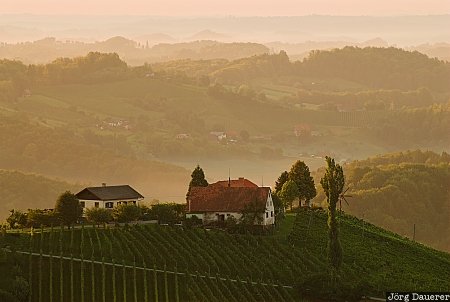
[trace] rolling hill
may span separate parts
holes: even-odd
[[[450,158],[448,153],[437,154],[433,152],[416,150],[382,155],[363,160],[356,161],[343,166],[346,177],[346,184],[349,188],[348,194],[353,197],[348,199],[349,205],[343,203],[342,207],[346,212],[412,239],[414,237],[418,241],[442,250],[450,251],[450,243],[448,234],[450,234],[450,225],[448,217],[450,216],[450,193],[448,184],[450,183]],[[319,193],[315,200],[322,205],[325,198],[320,188]],[[318,182],[323,170],[319,170],[316,174],[316,184]]]
[[[136,296],[138,300],[147,295],[150,301],[155,301],[155,288],[158,288],[159,296],[168,295],[173,300],[177,294],[182,301],[201,299],[205,300],[238,301],[246,300],[265,301],[309,301],[300,298],[296,288],[315,276],[327,272],[326,242],[327,238],[326,213],[320,210],[309,210],[301,209],[295,217],[289,215],[273,235],[259,236],[230,234],[220,231],[152,225],[131,226],[107,229],[91,228],[37,232],[33,236],[8,234],[0,239],[1,244],[26,253],[15,255],[21,265],[24,276],[29,276],[31,268],[33,301],[38,298],[39,293],[50,288],[55,297],[64,296],[63,300],[83,295],[89,300],[93,297],[119,295],[118,300],[132,299]],[[436,291],[450,288],[450,254],[431,249],[348,215],[339,215],[340,236],[344,252],[344,264],[340,274],[344,283],[353,288],[362,283],[363,295],[383,297],[385,290],[408,291]],[[42,274],[43,268],[48,273]]]

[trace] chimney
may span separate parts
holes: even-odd
[[[244,180],[244,177],[239,177],[239,180],[242,181]]]
[[[106,187],[106,183],[102,183],[102,187]]]

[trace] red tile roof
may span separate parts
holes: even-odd
[[[265,209],[267,200],[269,195],[270,189],[269,187],[225,187],[216,183],[205,187],[192,187],[188,197],[188,212],[194,213],[209,212],[241,212],[249,202],[257,202],[262,213]]]
[[[254,187],[252,188],[259,187],[254,183],[252,182],[247,179],[243,178],[238,178],[240,179],[233,180],[227,181],[229,180],[223,181],[219,181],[209,185],[212,186],[217,186],[228,187],[229,182],[230,183],[230,187]]]

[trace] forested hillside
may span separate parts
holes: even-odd
[[[391,47],[387,48],[367,47],[363,48],[353,47],[345,47],[341,49],[312,51],[304,60],[291,63],[285,51],[272,55],[264,55],[241,59],[229,62],[222,62],[210,76],[226,83],[232,83],[248,81],[257,77],[262,78],[266,77],[273,78],[281,76],[302,77],[321,79],[341,79],[351,81],[372,89],[390,89],[413,90],[423,87],[439,92],[448,92],[450,88],[450,63],[430,58],[416,51],[413,52]],[[198,68],[193,64],[191,71]],[[283,81],[290,82],[289,78]]]
[[[302,74],[323,77],[336,77],[354,81],[375,88],[391,89],[395,88],[408,90],[409,89],[416,89],[420,87],[426,87],[441,92],[450,90],[450,63],[430,58],[416,51],[412,52],[406,51],[392,47],[388,48],[380,48],[368,47],[364,48],[350,47],[329,51],[314,51],[304,60],[300,63],[297,63],[297,70]]]
[[[91,43],[76,41],[61,41],[51,37],[34,41],[14,44],[4,43],[0,43],[0,58],[13,59],[19,58],[23,61],[29,64],[44,64],[49,63],[60,57],[67,57],[84,56],[91,52],[115,52],[123,58],[126,58],[127,63],[131,65],[141,65],[145,63],[160,62],[183,59],[203,60],[216,59],[221,58],[230,60],[268,53],[269,49],[264,45],[256,43],[225,43],[203,39],[196,39],[192,42],[176,43],[160,43],[155,45],[151,44],[149,46],[149,41],[142,43],[119,36],[115,36],[106,40]]]
[[[343,167],[346,177],[346,184],[349,188],[348,194],[353,198],[348,198],[349,206],[344,201],[341,206],[344,211],[405,236],[413,239],[414,233],[414,225],[416,225],[415,240],[443,250],[450,251],[450,242],[448,234],[450,234],[450,167],[450,155],[446,153],[438,154],[431,152],[412,151],[385,155],[354,162]],[[319,202],[323,200],[324,196],[322,192],[315,198]],[[322,174],[319,169],[318,177]]]
[[[60,194],[68,190],[75,192],[83,186],[80,184],[70,184],[61,180],[57,180],[34,174],[26,174],[16,171],[0,170],[0,196],[2,196],[2,201],[0,204],[0,221],[4,221],[9,214],[9,211],[13,209],[20,210],[27,210],[28,208],[37,209],[42,209],[53,208],[57,198]]]

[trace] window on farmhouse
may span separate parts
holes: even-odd
[[[268,218],[269,213],[267,211],[266,214],[266,218]]]
[[[273,211],[271,211],[271,217],[273,217]]]
[[[97,208],[99,207],[99,202],[95,202],[94,206]]]
[[[82,202],[81,200],[80,205],[83,209],[85,206],[85,202],[83,201]]]
[[[106,204],[105,202],[105,207],[108,208],[113,208],[113,202],[107,202]]]

